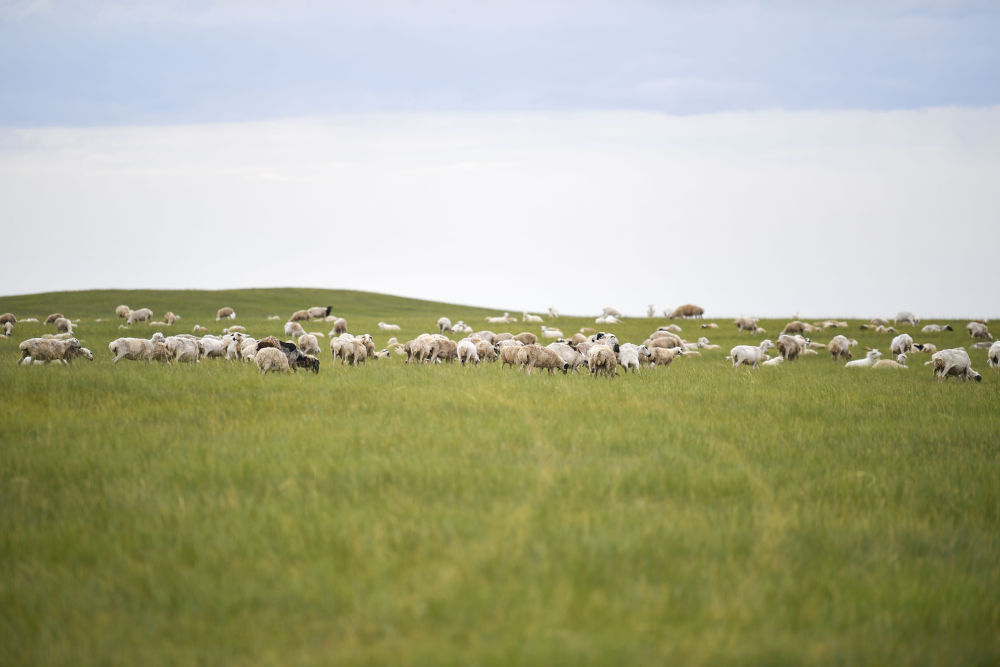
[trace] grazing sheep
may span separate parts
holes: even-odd
[[[549,307],[548,311],[551,319],[558,319],[560,315],[558,310],[554,307]]]
[[[953,331],[953,328],[949,325],[928,324],[922,327],[921,332],[926,333],[935,333],[945,331]]]
[[[13,324],[9,321],[2,322],[2,327],[4,332],[3,336],[8,337],[12,334],[13,328]]]
[[[444,337],[434,338],[430,345],[430,353],[428,358],[428,362],[433,363],[439,360],[450,363],[454,361],[458,358],[457,343]]]
[[[236,319],[236,312],[230,307],[223,307],[217,311],[216,321],[220,321],[220,320],[225,318],[232,319]]]
[[[309,312],[303,309],[295,311],[290,317],[288,321],[293,322],[307,321],[310,319]]]
[[[802,334],[810,331],[814,328],[804,322],[798,320],[794,320],[786,324],[782,332],[782,335],[787,334]]]
[[[60,317],[53,321],[56,327],[57,332],[64,333],[73,333],[73,323],[65,317]]]
[[[942,350],[933,354],[930,362],[925,362],[932,365],[935,379],[943,381],[953,376],[962,381],[972,379],[978,382],[982,381],[982,376],[971,368],[971,361],[967,351],[962,348],[954,348]]]
[[[1000,341],[992,343],[992,344],[988,352],[988,363],[992,368],[996,370],[1000,369]]]
[[[777,349],[781,357],[788,361],[794,361],[802,354],[806,348],[802,341],[793,336],[783,334],[779,336],[777,343]]]
[[[556,351],[534,344],[528,344],[518,348],[517,361],[519,367],[529,376],[534,368],[545,369],[551,376],[555,370],[560,370],[566,375],[569,366]]]
[[[16,317],[11,313],[8,312],[0,315],[0,324],[9,324],[14,325],[17,321]]]
[[[80,351],[83,350],[79,340],[75,338],[71,338],[63,340],[39,338],[32,338],[21,342],[19,346],[21,356],[17,363],[21,364],[46,363],[53,361],[69,363],[78,356],[87,356]]]
[[[348,325],[347,320],[341,317],[334,320],[332,331],[330,335],[339,335],[348,332]]]
[[[910,311],[900,311],[896,316],[894,323],[897,324],[904,324],[915,325],[919,323],[920,319]]]
[[[520,332],[512,337],[526,345],[533,344],[537,344],[538,338],[535,334],[528,332]]]
[[[704,337],[700,337],[697,342],[697,347],[701,349],[710,350],[717,350],[722,349],[720,345],[710,343],[708,338]]]
[[[437,323],[440,333],[449,332],[453,331],[452,324],[449,318],[443,316],[438,319]]]
[[[123,359],[139,361],[169,361],[170,355],[165,343],[165,339],[158,331],[150,339],[132,338],[120,338],[109,343],[109,349],[114,356],[113,363],[117,363]]]
[[[201,355],[205,358],[224,358],[227,351],[228,341],[225,343],[221,337],[207,335],[200,338],[200,343]]]
[[[584,355],[569,345],[557,342],[548,344],[546,347],[558,354],[563,361],[567,363],[569,371],[577,373],[580,366],[586,365],[587,361]]]
[[[179,362],[191,362],[200,363],[201,353],[201,347],[197,340],[183,336],[170,336],[165,339],[164,343],[166,347],[169,359]]]
[[[285,336],[293,337],[297,337],[307,334],[302,326],[302,325],[294,321],[289,321],[285,323],[283,328]]]
[[[457,344],[457,353],[458,359],[463,366],[468,362],[478,364],[480,360],[476,345],[477,344],[467,338],[460,340]]]
[[[131,308],[128,306],[123,304],[118,306],[115,310],[116,316],[121,319],[127,319]]]
[[[894,337],[891,343],[890,349],[893,355],[904,354],[911,354],[914,347],[914,343],[912,337],[908,334],[903,333]]]
[[[660,331],[655,331],[651,337],[643,343],[650,348],[657,347],[664,348],[685,347],[685,342],[681,338],[672,332]]]
[[[259,374],[264,374],[270,372],[277,372],[292,373],[287,356],[279,348],[267,347],[263,349],[259,349],[254,358],[254,360],[259,370]]]
[[[164,314],[164,320],[168,326],[172,326],[176,320],[181,319],[180,316],[174,314],[171,310]]]
[[[775,347],[773,342],[766,338],[759,346],[741,345],[736,346],[731,349],[730,355],[726,357],[726,360],[731,360],[733,369],[741,365],[748,365],[752,367],[757,367],[761,362],[765,361],[769,358],[766,354],[767,350]]]
[[[612,348],[605,344],[595,344],[589,349],[587,354],[588,362],[592,377],[599,375],[604,375],[610,378],[617,376],[617,371],[618,363],[616,355]]]
[[[967,329],[971,340],[977,338],[992,341],[993,337],[989,331],[987,325],[981,322],[975,321],[967,323]]]
[[[44,320],[44,324],[48,325],[49,324],[53,324],[57,319],[61,319],[66,317],[61,313],[52,313]]]
[[[845,368],[871,368],[882,356],[881,352],[877,349],[872,349],[866,348],[867,352],[865,358],[857,360],[850,361],[845,364]]]
[[[522,312],[522,322],[540,323],[543,321],[541,317],[536,315],[530,314],[526,312]]]
[[[141,308],[136,310],[130,310],[126,319],[126,324],[131,325],[136,322],[141,322],[150,321],[154,314],[152,310],[148,308]]]
[[[383,331],[400,331],[400,326],[396,324],[392,324],[380,321],[378,324],[379,329]]]
[[[256,347],[258,351],[267,347],[271,347],[279,349],[281,348],[280,341],[274,336],[268,336],[259,340]]]
[[[498,358],[501,363],[501,369],[505,368],[507,365],[514,366],[518,366],[518,359],[517,355],[518,351],[522,346],[518,341],[514,341],[513,344],[505,345],[499,345],[496,349],[498,354]]]
[[[308,333],[299,336],[297,342],[300,349],[306,354],[317,356],[321,354],[321,350],[316,336]]]
[[[311,319],[323,319],[331,314],[332,309],[331,305],[326,307],[310,307],[307,311],[308,317]]]
[[[836,335],[828,344],[827,348],[831,355],[831,358],[835,361],[841,358],[849,360],[852,358],[852,354],[850,350],[850,344],[848,339],[843,335]]]
[[[627,374],[630,369],[634,372],[640,371],[640,359],[645,360],[650,358],[650,350],[644,345],[636,345],[632,343],[625,343],[620,346],[620,350],[618,354],[618,362]]]
[[[587,341],[587,336],[582,333],[575,333],[570,340],[570,344],[574,346],[578,345],[580,343]]]
[[[496,361],[497,357],[497,352],[493,345],[484,340],[476,340],[475,345],[477,354],[480,360],[492,361]]]
[[[551,339],[557,339],[563,337],[563,333],[560,329],[556,328],[551,328],[541,325],[542,338]]]
[[[733,324],[736,326],[739,332],[748,331],[753,332],[758,329],[758,319],[756,318],[742,316],[734,320]]]
[[[702,318],[704,314],[704,310],[702,307],[692,304],[684,304],[674,309],[670,315],[670,319],[679,318]]]

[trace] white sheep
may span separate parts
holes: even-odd
[[[967,323],[967,329],[971,340],[977,338],[993,341],[993,337],[989,331],[987,325],[981,322],[975,321]]]
[[[776,346],[770,339],[766,339],[757,346],[743,345],[738,345],[732,348],[729,355],[725,360],[731,360],[733,369],[741,365],[747,365],[752,367],[756,367],[769,358],[766,353],[768,349],[772,349]]]
[[[284,324],[284,332],[285,336],[294,337],[298,337],[307,333],[299,322],[295,321],[289,321]],[[333,335],[332,331],[330,335]]]
[[[588,365],[590,369],[592,377],[602,374],[608,377],[616,377],[618,364],[616,355],[612,348],[604,344],[594,344],[588,351]]]
[[[156,331],[150,339],[130,338],[120,338],[109,343],[109,349],[114,356],[113,363],[117,363],[123,359],[142,361],[169,361],[170,355],[166,347],[164,335]]]
[[[237,313],[230,307],[223,307],[217,311],[216,321],[226,318],[231,319],[235,319]]]
[[[542,338],[553,339],[557,339],[565,337],[563,333],[559,328],[551,328],[541,325]]]
[[[881,358],[882,354],[878,349],[867,349],[866,358],[850,361],[845,364],[845,368],[871,368]]]
[[[540,323],[544,320],[539,316],[527,313],[528,312],[522,312],[522,322]]]
[[[510,316],[509,312],[505,312],[503,316],[498,316],[486,317],[486,321],[492,323],[510,323],[517,322],[517,319],[511,316]]]
[[[935,379],[944,381],[949,377],[953,376],[963,381],[970,379],[980,382],[983,378],[980,374],[971,368],[971,360],[966,350],[962,348],[955,348],[942,350],[933,354],[930,362],[925,362],[932,365]]]
[[[601,315],[595,319],[595,323],[602,324],[619,324],[621,321],[618,316],[608,314],[606,315]]]
[[[457,333],[472,333],[473,329],[463,321],[460,320],[453,325],[452,330]]]
[[[549,314],[552,319],[558,319],[560,315],[558,310],[554,307],[549,306],[548,310]]]
[[[169,357],[175,361],[180,362],[185,361],[199,363],[201,355],[201,349],[197,340],[186,336],[171,336],[166,338],[164,342],[166,346]]]
[[[444,333],[446,331],[452,331],[453,329],[451,321],[448,317],[443,316],[438,319],[437,324],[440,333]]]
[[[479,364],[480,360],[476,345],[470,338],[461,339],[457,344],[457,352],[458,358],[461,364],[464,365],[468,362],[475,364]]]
[[[318,356],[322,353],[316,335],[306,333],[298,337],[297,342],[299,347],[303,353],[315,356]]]
[[[921,331],[924,333],[935,333],[945,331],[953,331],[953,328],[949,325],[929,324],[922,327]]]
[[[400,326],[396,324],[387,323],[379,320],[378,325],[379,329],[383,331],[400,331]]]
[[[891,343],[890,349],[892,353],[896,355],[901,354],[911,354],[914,347],[914,343],[912,338],[909,334],[903,333],[894,337]]]
[[[852,358],[852,354],[850,350],[850,343],[846,336],[842,335],[837,335],[832,338],[827,347],[832,359],[835,361],[839,358],[843,358],[849,360]]]
[[[19,347],[21,357],[17,363],[29,364],[46,363],[53,361],[64,363],[71,363],[76,356],[87,356],[81,351],[87,348],[82,348],[80,341],[75,338],[70,338],[65,340],[38,338],[33,338],[20,342]]]
[[[988,364],[994,369],[1000,369],[1000,341],[996,341],[990,346],[988,353]]]
[[[900,311],[896,316],[894,322],[897,324],[904,324],[916,325],[920,320],[915,314],[909,311]]]
[[[291,373],[291,370],[288,359],[284,352],[280,348],[268,347],[258,351],[254,357],[254,361],[259,370],[259,374],[264,374],[268,372],[278,372]]]
[[[640,371],[640,360],[644,361],[650,358],[650,350],[644,345],[636,345],[633,343],[620,344],[618,355],[618,362],[623,368],[626,374],[630,369],[634,372]]]
[[[153,311],[148,308],[142,308],[135,310],[129,310],[127,317],[127,324],[131,325],[136,322],[148,321],[152,319]]]

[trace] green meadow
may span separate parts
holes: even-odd
[[[0,349],[0,664],[471,665],[1000,664],[1000,374],[986,366],[986,350],[969,350],[982,383],[935,382],[924,353],[911,355],[908,371],[848,370],[823,352],[777,367],[733,370],[724,358],[732,345],[776,338],[787,319],[762,321],[766,336],[740,335],[727,317],[716,330],[701,330],[699,321],[679,322],[688,341],[706,335],[723,349],[680,358],[672,366],[610,379],[522,373],[494,365],[407,365],[399,356],[354,368],[332,364],[325,337],[321,372],[259,376],[254,365],[214,360],[171,366],[112,360],[107,343],[120,335],[150,336],[145,323],[122,330],[113,310],[120,303],[180,314],[176,332],[241,324],[254,336],[281,335],[284,320],[296,309],[329,304],[354,333],[370,332],[381,349],[389,336],[378,331],[379,319],[400,324],[399,341],[433,330],[440,315],[497,331],[539,331],[538,324],[486,325],[485,315],[521,311],[510,305],[490,310],[348,291],[272,289],[229,291],[87,291],[0,298],[0,311],[41,320],[56,310],[81,321],[76,334],[96,357],[66,366],[17,366],[19,341],[55,330],[40,323],[19,323]],[[940,348],[970,345],[964,321],[950,321],[956,331],[922,335],[917,326],[902,329]],[[667,319],[632,318],[603,328],[638,343]],[[847,334],[887,356],[891,336],[862,330],[853,319]],[[594,320],[562,316],[555,324],[568,335]],[[222,305],[236,308],[237,320],[217,324],[213,315]],[[305,329],[327,333],[332,324],[313,321]],[[812,337],[824,343],[841,330],[829,329]]]

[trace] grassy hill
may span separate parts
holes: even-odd
[[[18,341],[53,330],[40,323],[18,323],[12,338],[0,341],[0,655],[4,664],[663,664],[996,663],[1000,658],[1000,374],[986,368],[984,350],[970,352],[982,383],[935,382],[918,353],[905,371],[851,371],[822,353],[774,368],[732,370],[723,358],[733,344],[759,341],[721,320],[719,330],[681,321],[685,338],[706,335],[723,348],[680,359],[670,367],[606,380],[580,375],[526,375],[488,363],[477,367],[408,365],[397,357],[354,369],[333,364],[325,351],[320,373],[259,376],[252,365],[212,359],[195,364],[112,363],[106,342],[120,335],[150,335],[144,323],[124,331],[112,312],[118,303],[180,313],[179,332],[199,322],[218,333],[215,310],[229,304],[252,335],[280,334],[282,322],[265,318],[313,305],[332,305],[355,332],[369,331],[384,345],[377,320],[399,322],[401,341],[432,328],[441,314],[485,327],[483,309],[368,294],[317,290],[242,290],[231,292],[80,292],[0,298],[0,311],[41,318],[55,310],[81,320],[77,333],[97,359],[66,366],[16,366]],[[630,319],[612,329],[624,340],[640,341],[665,319]],[[969,344],[962,321],[953,332],[914,336],[943,348]],[[860,330],[853,320],[847,334],[887,352],[891,336]],[[557,324],[569,333],[593,321],[563,317]],[[763,322],[773,337],[785,322]],[[325,332],[331,325],[314,321],[305,328]]]

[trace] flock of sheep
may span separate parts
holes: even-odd
[[[285,341],[272,336],[257,339],[247,334],[244,327],[230,324],[221,335],[208,334],[207,329],[196,324],[192,332],[166,336],[158,331],[149,338],[121,337],[108,343],[114,364],[124,360],[198,363],[207,357],[255,363],[260,373],[293,371],[300,368],[319,372],[322,332],[306,332],[301,323],[319,320],[332,323],[329,346],[333,360],[352,367],[395,354],[405,358],[407,363],[448,363],[458,361],[461,365],[495,362],[531,373],[535,370],[577,374],[582,366],[593,376],[616,377],[619,368],[637,373],[643,367],[669,366],[678,357],[720,349],[703,336],[693,343],[680,338],[681,329],[676,323],[657,328],[642,344],[621,343],[615,334],[586,328],[566,337],[559,328],[540,325],[541,338],[553,340],[545,345],[539,344],[539,335],[525,331],[517,334],[473,329],[464,322],[442,317],[437,321],[437,333],[424,333],[401,344],[394,336],[383,349],[377,350],[371,334],[349,334],[346,319],[330,315],[332,307],[314,307],[297,311],[284,324]],[[981,379],[964,347],[938,351],[932,343],[917,344],[909,333],[896,331],[896,326],[916,326],[919,321],[911,312],[897,314],[893,327],[886,319],[876,318],[861,328],[895,335],[889,347],[895,359],[883,359],[879,349],[867,349],[864,358],[852,361],[852,349],[858,342],[842,334],[834,335],[828,343],[819,343],[806,336],[825,329],[846,327],[848,323],[834,320],[812,323],[795,320],[785,326],[775,342],[767,338],[757,345],[735,345],[726,358],[735,368],[779,365],[825,349],[833,360],[845,360],[847,368],[906,369],[908,356],[919,352],[928,353],[935,378]],[[93,360],[93,353],[73,337],[74,323],[61,313],[53,313],[44,322],[55,326],[57,333],[20,342],[21,364],[71,363],[77,357]],[[988,364],[1000,369],[1000,341],[994,343],[985,320],[970,321],[966,327],[975,347],[988,348]],[[115,310],[125,329],[138,321],[169,328],[181,318],[168,311],[161,321],[153,321],[153,310],[122,305]],[[704,309],[688,303],[664,314],[672,318],[702,318]],[[756,318],[740,317],[733,321],[739,332],[766,333]],[[595,323],[612,324],[622,321],[621,312],[606,307]],[[0,316],[3,337],[10,337],[17,319],[10,312]],[[218,310],[216,320],[234,320],[237,313],[227,306]],[[507,312],[502,316],[486,318],[489,323],[504,324],[518,322]],[[924,333],[951,330],[951,326],[930,324],[920,330]],[[399,325],[379,321],[380,331],[399,331]],[[523,322],[542,323],[542,317],[522,312]],[[701,329],[719,328],[716,323],[702,323]],[[448,334],[468,334],[459,340],[452,340]],[[548,311],[551,319],[560,317],[554,308]]]

